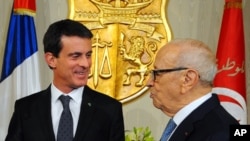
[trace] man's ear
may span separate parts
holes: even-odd
[[[198,83],[199,77],[199,75],[197,71],[192,69],[187,69],[189,70],[186,70],[183,76],[182,90],[181,88],[182,93],[185,93],[194,87],[196,87],[194,86]]]
[[[52,53],[48,52],[46,54],[45,52],[44,58],[45,56],[45,60],[49,67],[52,69],[56,68],[56,57],[54,57]]]

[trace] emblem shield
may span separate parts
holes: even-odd
[[[150,76],[150,71],[152,68],[155,55],[159,48],[171,40],[171,31],[166,19],[166,6],[167,0],[68,0],[69,4],[69,18],[82,23],[90,29],[94,36],[92,40],[93,45],[92,68],[91,72],[89,76],[88,85],[89,86],[114,98],[122,102],[126,102],[135,98],[147,91],[146,83]]]

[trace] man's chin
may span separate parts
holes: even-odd
[[[73,87],[77,88],[82,87],[87,85],[87,82],[80,82],[82,83],[78,83]]]
[[[155,108],[160,109],[160,105],[156,102],[153,100],[153,104]]]

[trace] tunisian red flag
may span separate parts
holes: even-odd
[[[245,66],[245,53],[244,36],[243,23],[242,4],[242,0],[225,0],[224,12],[222,22],[220,34],[216,56],[218,65],[218,71],[215,77],[214,83],[215,89],[214,87],[213,92],[218,94],[220,99],[221,103],[228,112],[232,115],[242,124],[247,124],[246,94],[246,89]]]

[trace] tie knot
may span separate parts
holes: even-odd
[[[69,108],[69,104],[71,97],[69,96],[61,95],[59,98],[62,103],[64,109],[67,108]]]
[[[176,126],[176,124],[172,118],[171,118],[168,123],[167,127],[167,129],[168,127],[171,132]]]

